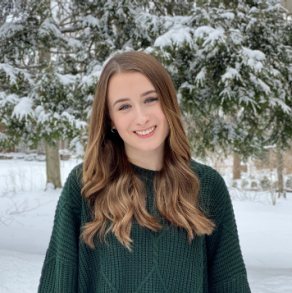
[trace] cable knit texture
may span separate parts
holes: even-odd
[[[198,177],[200,181],[199,203],[206,215],[215,222],[216,228],[211,235],[197,236],[189,244],[187,232],[181,228],[177,228],[160,218],[160,222],[165,228],[156,232],[140,226],[134,218],[131,233],[133,251],[129,252],[117,239],[112,232],[107,235],[108,244],[102,243],[96,243],[96,249],[91,249],[80,240],[80,228],[91,219],[86,202],[81,195],[82,162],[72,170],[67,179],[57,205],[52,233],[42,270],[38,293],[133,293],[180,293],[250,293],[246,270],[242,255],[231,199],[224,181],[220,174],[210,167],[192,160],[190,164],[191,169]],[[158,172],[139,167],[132,164],[133,170],[145,183],[147,194],[147,211],[158,218],[159,213],[155,204],[153,181]]]

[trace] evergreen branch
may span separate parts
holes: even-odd
[[[155,6],[164,17],[165,15],[165,14],[161,9],[157,2],[155,1],[153,1],[153,2]]]
[[[21,31],[20,31],[16,33],[12,36],[4,39],[0,41],[0,44],[12,39],[26,33],[30,32],[35,29],[40,27],[33,27],[33,28]]]
[[[85,28],[81,27],[77,27],[73,28],[75,27],[72,27],[68,28],[62,28],[64,29],[60,28],[60,31],[63,33],[67,33],[76,32],[81,30]]]

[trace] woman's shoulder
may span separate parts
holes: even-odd
[[[68,180],[69,179],[72,181],[76,182],[76,185],[77,183],[82,190],[83,184],[82,185],[83,168],[83,162],[81,162],[72,169],[68,176]]]
[[[227,187],[223,178],[218,171],[211,167],[198,162],[192,159],[191,164],[191,168],[196,175],[197,175],[200,182],[200,186],[199,195],[200,204],[206,208],[213,215],[217,214],[218,215],[224,208],[225,203],[229,200],[230,196]]]
[[[76,165],[70,172],[67,178],[64,186],[62,192],[60,199],[66,203],[68,205],[75,210],[79,210],[81,208],[81,204],[82,198],[81,191],[83,186],[82,181],[82,171],[83,163],[79,163],[81,164]]]
[[[208,175],[211,176],[221,176],[215,169],[210,166],[203,164],[193,159],[191,159],[190,166],[191,170],[197,175],[199,179],[203,179],[204,177]]]

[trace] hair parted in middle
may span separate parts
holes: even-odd
[[[106,236],[111,230],[120,242],[131,251],[131,241],[130,235],[133,216],[140,225],[155,231],[162,228],[158,220],[146,211],[146,192],[143,183],[134,172],[125,152],[124,143],[119,134],[111,132],[111,122],[107,102],[107,91],[110,78],[116,74],[126,72],[139,72],[148,78],[154,86],[160,101],[161,107],[169,125],[169,134],[165,140],[164,149],[163,166],[154,179],[154,190],[157,207],[162,217],[175,226],[185,228],[188,234],[189,242],[193,239],[195,235],[211,234],[215,226],[213,222],[205,216],[199,208],[198,200],[199,180],[190,168],[191,155],[190,146],[184,129],[175,89],[173,84],[167,72],[157,59],[150,55],[142,52],[128,52],[114,55],[105,66],[100,76],[94,98],[89,126],[88,142],[84,158],[82,178],[83,186],[81,193],[87,202],[93,220],[84,224],[81,237],[86,244],[93,248],[95,235],[101,241],[106,241]],[[108,220],[111,225],[106,229]]]

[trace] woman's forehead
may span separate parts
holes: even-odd
[[[141,73],[137,72],[128,72],[124,73],[120,73],[116,74],[109,80],[108,89],[108,97],[111,101],[114,98],[130,98],[126,95],[140,95],[146,91],[155,90],[155,88],[151,81],[147,77]]]

